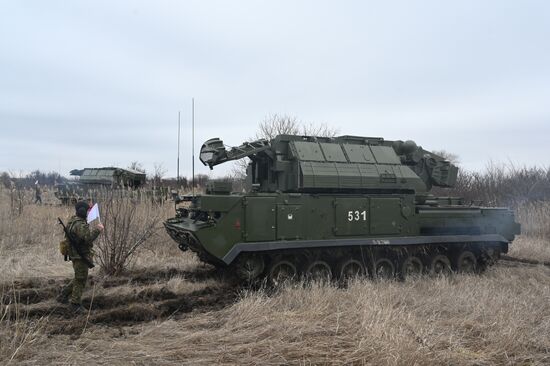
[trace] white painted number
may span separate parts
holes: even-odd
[[[359,221],[361,220],[366,221],[367,217],[367,213],[366,210],[365,210],[361,212],[357,210],[355,211],[348,211],[348,213],[347,217],[348,221]]]

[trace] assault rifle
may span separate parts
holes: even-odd
[[[95,266],[83,253],[77,241],[74,237],[69,231],[64,224],[62,220],[58,217],[59,224],[62,226],[71,246],[78,254],[81,258],[82,261],[90,268],[94,268]]]

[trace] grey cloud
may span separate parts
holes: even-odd
[[[25,1],[3,4],[0,13],[0,101],[1,146],[0,170],[60,170],[65,174],[74,167],[114,164],[125,165],[134,160],[142,161],[150,171],[154,162],[163,162],[174,176],[177,111],[182,110],[182,171],[190,175],[190,97],[196,97],[197,114],[196,148],[207,138],[219,136],[229,144],[238,144],[254,134],[258,122],[271,113],[288,113],[308,122],[324,122],[339,128],[342,134],[376,135],[395,139],[414,139],[428,149],[445,149],[459,155],[467,168],[481,169],[488,159],[545,165],[550,149],[544,142],[550,120],[550,50],[545,45],[550,34],[550,4],[538,1],[464,1],[452,3],[432,0],[420,2],[372,2],[346,1],[335,4],[310,1],[254,2],[192,1],[180,2],[110,1],[56,2]],[[75,145],[73,128],[86,139],[81,145]],[[222,174],[230,169],[221,165],[213,174]],[[198,172],[209,172],[197,162]]]

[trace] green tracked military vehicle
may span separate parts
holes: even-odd
[[[70,171],[71,176],[80,177],[75,181],[69,181],[55,185],[55,190],[54,194],[64,205],[73,204],[79,200],[89,198],[99,191],[108,189],[111,190],[117,190],[136,189],[144,186],[146,182],[146,174],[136,170],[113,167],[95,168],[75,169]]]
[[[193,197],[190,207],[176,209],[176,216],[164,222],[166,229],[182,250],[191,249],[205,262],[229,268],[245,281],[265,276],[274,283],[297,276],[317,278],[346,278],[357,275],[368,274],[377,277],[409,276],[429,272],[438,274],[452,271],[475,272],[494,262],[507,248],[521,228],[508,208],[481,207],[463,203],[461,198],[437,197],[429,194],[431,187],[453,187],[459,170],[447,160],[423,149],[411,141],[386,141],[381,138],[346,136],[331,138],[307,136],[279,135],[271,141],[257,140],[227,150],[218,138],[207,140],[201,148],[200,160],[211,168],[222,163],[247,157],[251,160],[246,173],[249,193],[231,193],[231,186],[222,182],[212,182],[205,195]]]

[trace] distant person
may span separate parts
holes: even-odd
[[[34,203],[37,204],[42,204],[42,197],[41,199],[42,191],[40,185],[37,183],[35,183],[35,199]]]
[[[81,297],[87,281],[90,264],[93,266],[93,251],[92,253],[93,242],[104,229],[103,225],[99,223],[96,228],[91,229],[86,219],[89,208],[89,204],[84,201],[78,201],[75,206],[76,213],[67,223],[66,228],[71,238],[65,238],[72,242],[69,248],[69,258],[72,262],[74,271],[74,279],[66,286],[62,290],[57,299],[60,303],[65,303],[69,302],[73,311],[77,313],[85,311],[81,304]]]

